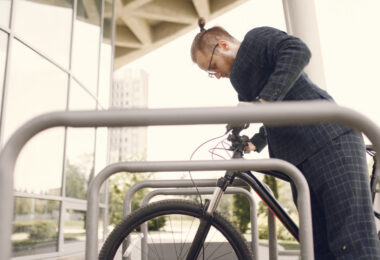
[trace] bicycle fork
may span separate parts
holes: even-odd
[[[224,192],[230,183],[232,183],[232,177],[227,172],[226,175],[218,180],[216,189],[215,190],[210,201],[206,201],[204,209],[203,216],[200,221],[200,225],[199,225],[198,229],[188,253],[187,260],[192,260],[197,259],[210,229],[213,216],[213,214],[216,210],[218,206],[222,196]]]

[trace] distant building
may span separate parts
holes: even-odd
[[[112,91],[110,97],[110,109],[141,108],[146,108],[148,103],[148,74],[143,70],[131,69],[127,69],[115,76],[114,83],[112,87]],[[109,162],[111,163],[123,161],[129,158],[136,159],[140,159],[145,156],[147,147],[147,127],[132,127],[130,128],[126,127],[124,128],[109,128]]]

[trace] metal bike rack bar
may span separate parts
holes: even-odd
[[[131,204],[132,198],[137,191],[144,188],[177,188],[194,187],[195,184],[198,187],[216,187],[217,179],[194,179],[193,181],[189,179],[176,179],[172,180],[147,180],[141,181],[131,186],[126,193],[123,202],[123,215],[124,217],[131,213]],[[248,186],[245,182],[237,178],[236,177],[232,185],[233,186]]]
[[[192,180],[188,179],[173,179],[171,180],[147,180],[141,181],[131,186],[126,193],[123,202],[123,216],[125,217],[131,213],[131,202],[134,195],[138,190],[145,188],[187,188],[196,186],[197,187],[216,187],[217,179],[196,179]],[[231,186],[247,186],[247,184],[243,181],[241,179],[235,178]],[[252,233],[252,251],[254,248],[254,241],[257,240],[257,247],[258,245],[258,231],[254,230]],[[256,203],[250,201],[252,210],[250,211],[256,216]],[[257,224],[256,217],[254,221],[251,219],[252,226]],[[126,243],[123,243],[123,252],[126,248]]]
[[[65,111],[42,114],[28,121],[14,132],[5,145],[0,154],[0,208],[5,209],[0,211],[0,260],[8,260],[11,256],[11,241],[13,210],[14,168],[16,160],[25,143],[38,133],[52,127],[118,127],[137,126],[172,125],[213,124],[240,124],[258,122],[273,126],[307,124],[325,122],[337,122],[351,127],[364,133],[372,143],[375,151],[380,151],[380,129],[375,123],[362,114],[350,109],[338,106],[332,103],[317,101],[307,101],[305,102],[272,102],[264,104],[253,104],[249,106],[229,107],[197,108],[159,109],[140,109],[93,111]],[[301,250],[301,257],[307,260],[306,256],[313,252],[313,243],[307,242],[308,232],[304,232],[303,220],[300,228]],[[97,254],[97,245],[85,242],[93,251],[92,256]],[[222,162],[225,167],[235,167],[236,163],[232,161]],[[376,165],[376,184],[380,178],[380,165]],[[159,168],[165,168],[155,162],[145,164],[147,169],[155,165]],[[216,169],[223,165],[214,161],[208,163],[213,164]],[[296,179],[296,174],[291,170],[284,171]],[[377,164],[380,164],[380,153],[376,153]],[[88,197],[90,203],[93,199],[93,190]],[[176,162],[176,167],[180,164],[186,165],[187,161],[183,162]],[[303,200],[309,200],[309,195],[304,199],[300,199],[299,203],[303,204]],[[169,168],[176,168],[172,165],[165,165]],[[198,163],[192,162],[194,169]],[[302,180],[296,188],[302,185]],[[304,216],[309,219],[311,224],[310,216]],[[179,171],[185,170],[182,167]],[[95,189],[98,184],[94,184]],[[96,259],[91,257],[86,259]],[[235,170],[244,170],[239,168]],[[253,170],[253,168],[245,170]]]
[[[301,243],[301,256],[305,259],[310,260],[314,259],[313,248],[311,213],[310,197],[308,185],[302,173],[293,165],[283,160],[275,159],[258,159],[254,160],[234,159],[235,160],[217,161],[210,160],[198,161],[181,161],[133,162],[115,163],[104,168],[90,183],[87,196],[87,214],[86,225],[87,229],[86,238],[86,259],[88,260],[97,258],[98,244],[97,232],[98,226],[98,212],[99,194],[100,188],[104,181],[114,174],[123,171],[131,172],[186,171],[212,171],[229,170],[244,171],[251,170],[255,171],[276,170],[288,175],[293,181],[300,196],[297,197],[297,202],[300,220],[299,235]]]
[[[242,194],[246,196],[249,201],[250,205],[250,218],[252,229],[251,238],[251,244],[252,252],[258,253],[258,234],[257,229],[252,228],[258,226],[257,225],[257,221],[256,214],[257,216],[256,204],[253,197],[252,193],[242,188],[228,187],[225,194]],[[151,199],[155,196],[160,195],[185,195],[198,194],[197,190],[194,188],[188,188],[176,189],[170,188],[172,189],[159,189],[152,191],[144,198],[142,202],[142,206],[147,205]],[[143,237],[142,242],[142,259],[146,260],[147,252],[147,238],[148,228],[145,222],[142,226]],[[197,188],[200,194],[212,194],[215,189],[213,188]],[[257,254],[254,254],[254,259],[257,260]]]

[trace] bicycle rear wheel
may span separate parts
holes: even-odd
[[[121,259],[123,256],[132,259],[163,259],[167,260],[174,259],[185,259],[199,225],[203,210],[199,204],[184,200],[166,200],[153,203],[139,209],[129,215],[121,222],[115,228],[111,233],[104,244],[99,255],[99,259],[103,260],[107,259]],[[212,222],[211,227],[198,259],[242,259],[247,260],[252,259],[252,254],[245,239],[233,224],[217,212],[215,212]],[[151,227],[156,225],[155,230],[149,229],[145,238],[142,233],[143,227],[139,228],[144,223]],[[130,241],[124,250],[120,247],[127,236]]]

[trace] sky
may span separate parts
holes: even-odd
[[[380,0],[317,0],[315,4],[327,91],[334,97],[338,104],[358,111],[380,125],[380,118],[378,97],[380,93],[380,85],[378,60],[380,60],[380,36],[379,32],[380,18],[377,13],[380,8]],[[228,79],[211,79],[191,61],[190,54],[191,43],[198,30],[197,29],[123,67],[120,71],[127,68],[142,68],[149,73],[149,87],[148,108],[157,108],[232,106],[237,106],[237,97]],[[223,134],[225,129],[224,125],[200,125],[195,126],[180,126],[148,127],[148,160],[188,160],[195,149],[205,141]],[[262,26],[271,26],[286,31],[282,2],[278,0],[249,0],[248,2],[211,21],[207,21],[206,28],[216,25],[222,26],[238,39],[242,40],[246,32],[255,27]],[[209,149],[215,147],[219,141],[214,141],[204,146],[195,153],[193,159],[212,159]],[[267,157],[266,150],[262,154],[252,153],[246,158],[260,158]],[[253,135],[258,128],[257,124],[252,125],[246,134]],[[217,152],[224,157],[225,153]]]

